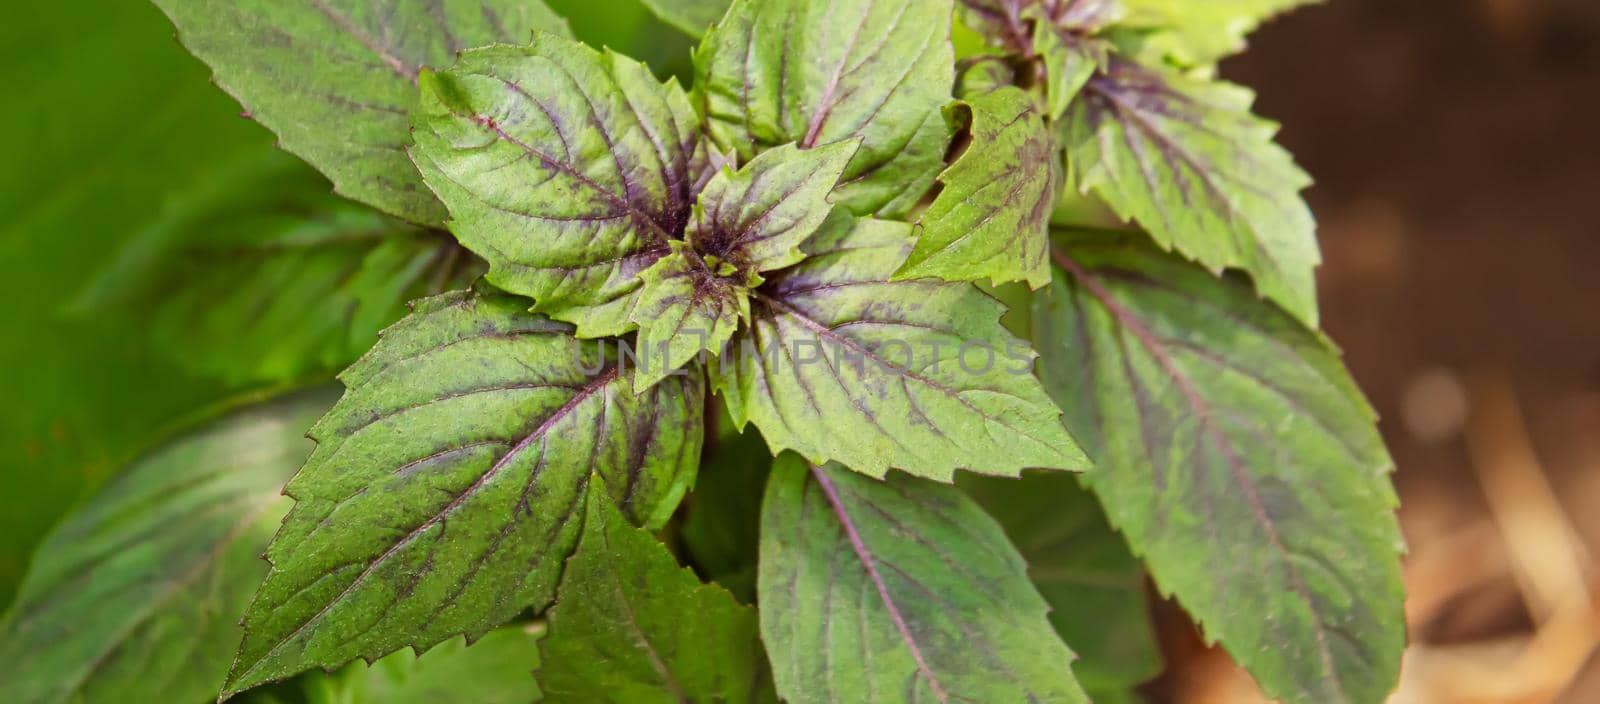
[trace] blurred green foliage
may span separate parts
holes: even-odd
[[[0,601],[8,604],[34,545],[61,513],[176,417],[219,397],[224,390],[187,378],[140,347],[136,321],[98,314],[70,322],[63,313],[72,296],[114,256],[123,237],[161,218],[172,193],[191,187],[219,164],[272,148],[270,134],[237,116],[237,105],[207,82],[207,72],[174,42],[169,24],[152,5],[125,0],[87,0],[81,3],[23,3],[7,9],[7,22],[0,24],[0,78],[12,108],[0,114],[0,275],[0,365],[6,375],[0,419]]]
[[[154,6],[137,0],[84,0],[74,3],[18,3],[0,26],[0,77],[10,109],[0,113],[0,339],[0,365],[6,381],[0,388],[0,607],[9,603],[34,547],[62,513],[175,422],[235,391],[188,375],[141,342],[145,321],[108,311],[66,316],[73,299],[116,255],[123,242],[180,211],[187,196],[272,150],[273,135],[237,114],[240,107],[208,81],[208,71],[173,40],[173,28]],[[580,38],[647,60],[662,75],[688,76],[690,40],[628,0],[550,0]]]

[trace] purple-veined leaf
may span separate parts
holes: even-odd
[[[339,193],[420,225],[440,225],[447,214],[405,156],[409,125],[407,114],[416,103],[418,74],[426,67],[443,68],[463,49],[501,42],[521,42],[534,30],[566,33],[566,23],[537,0],[154,0],[173,21],[185,46],[214,69],[217,83],[241,102],[247,114],[277,134],[282,146],[329,176]]]
[[[800,246],[818,229],[831,210],[829,196],[857,148],[853,140],[806,149],[786,145],[761,153],[736,172],[726,169],[717,172],[700,195],[684,236],[699,254],[735,265],[740,275],[753,284],[753,274],[789,267],[806,258]]]
[[[951,0],[850,0],[818,4],[807,0],[736,0],[721,21],[707,33],[696,54],[696,97],[707,120],[707,131],[716,143],[745,162],[764,149],[796,141],[803,149],[856,138],[861,142],[835,195],[836,202],[859,214],[903,215],[925,194],[942,165],[949,134],[939,110],[949,101],[954,78],[953,51],[950,42]]]
[[[972,285],[928,279],[890,281],[911,248],[910,225],[873,219],[857,220],[840,211],[807,244],[808,259],[796,266],[775,273],[751,295],[751,325],[737,333],[722,356],[713,360],[712,380],[739,426],[754,422],[775,453],[791,448],[816,463],[835,460],[867,475],[882,476],[891,466],[924,477],[948,481],[956,468],[1014,477],[1024,467],[1083,469],[1088,463],[1061,424],[1060,415],[1032,375],[1033,350],[999,325],[1004,306]]]
[[[1036,23],[1031,51],[1040,58],[1045,75],[1044,80],[1045,93],[1050,119],[1057,120],[1064,114],[1092,76],[1110,63],[1111,44],[1093,34],[1115,18],[1117,5],[1111,0],[1082,0],[1070,4],[1080,8],[1075,12],[1065,13],[1054,22],[1040,21]],[[1038,17],[1043,12],[1037,10],[1033,14]]]
[[[526,46],[496,46],[465,52],[451,71],[424,74],[422,102],[414,117],[416,143],[411,153],[427,182],[450,210],[450,228],[462,243],[490,262],[489,280],[505,290],[534,298],[534,311],[577,325],[577,335],[586,338],[620,334],[632,328],[629,316],[640,287],[639,274],[668,252],[668,241],[680,235],[689,216],[698,177],[706,169],[707,151],[699,145],[699,119],[676,81],[659,82],[645,65],[609,51],[601,52],[562,37],[540,33]]]
[[[1050,119],[1059,117],[1082,86],[1108,58],[1109,43],[1094,36],[1121,16],[1121,6],[1117,0],[961,0],[960,14],[965,24],[986,38],[990,44],[1018,57],[1037,59],[1036,70],[1041,71]]]
[[[1105,200],[1120,217],[1137,222],[1164,248],[1172,249],[1216,272],[1233,267],[1248,272],[1260,292],[1314,328],[1317,319],[1313,272],[1320,260],[1311,213],[1299,193],[1311,180],[1272,139],[1277,126],[1250,114],[1251,93],[1232,84],[1199,80],[1118,60],[1090,80],[1061,121],[1070,183]]]
[[[763,504],[760,571],[758,593],[762,638],[768,650],[779,695],[793,704],[820,702],[1087,702],[1071,671],[1072,654],[1047,621],[1047,605],[1027,579],[1026,566],[995,521],[957,488],[899,474],[880,481],[832,464],[817,468],[788,453],[776,461]]]
[[[635,377],[636,388],[641,391],[705,351],[719,351],[742,321],[749,321],[748,289],[761,282],[760,272],[791,266],[805,257],[799,245],[815,232],[831,210],[827,197],[854,150],[853,143],[837,143],[804,151],[788,145],[762,153],[738,171],[720,169],[701,192],[682,241],[670,241],[672,253],[641,274],[643,285],[631,318],[639,327],[638,343],[645,356]]]
[[[723,588],[702,583],[690,570],[679,566],[669,549],[646,531],[630,525],[610,500],[591,494],[582,537],[562,576],[559,602],[548,612],[549,634],[540,643],[540,669],[536,674],[548,702],[643,704],[651,702],[775,702],[758,635],[755,610],[740,604]]]
[[[932,277],[955,281],[988,279],[995,284],[1023,280],[1036,289],[1050,282],[1048,253],[1050,216],[1061,182],[1060,153],[1033,97],[1019,89],[1009,86],[969,98],[963,103],[969,115],[971,142],[963,155],[939,177],[944,189],[919,219],[917,244],[895,278]]]
[[[631,317],[639,326],[637,341],[639,359],[633,382],[635,390],[642,391],[689,363],[702,352],[720,350],[744,320],[749,320],[749,305],[746,288],[735,280],[732,267],[708,262],[682,241],[671,241],[672,253],[661,259],[639,276],[643,285]]]
[[[1103,236],[1079,239],[1053,253],[1060,267],[1054,287],[1036,298],[1033,328],[1042,345],[1041,376],[1067,412],[1068,424],[1095,460],[1095,471],[1084,478],[1165,593],[1175,595],[1206,631],[1252,673],[1268,694],[1286,701],[1322,704],[1381,702],[1395,684],[1404,637],[1396,499],[1387,476],[1394,467],[1374,426],[1375,417],[1326,341],[1234,279],[1220,279],[1158,250],[1142,238]]]
[[[1036,41],[1037,29],[1047,27],[1058,33],[1074,32],[1088,34],[1103,28],[1121,16],[1121,0],[959,0],[959,14],[966,25],[987,38],[992,45],[1026,56]]]
[[[478,636],[528,608],[544,608],[552,599],[562,563],[576,545],[591,477],[604,477],[611,496],[631,520],[656,528],[666,521],[693,479],[702,439],[703,383],[699,373],[669,379],[636,396],[629,377],[605,359],[600,344],[574,339],[568,327],[525,312],[519,299],[459,292],[419,301],[413,314],[386,331],[375,349],[341,376],[349,391],[311,432],[319,447],[284,491],[297,502],[267,553],[272,568],[245,617],[246,632],[226,688],[231,693],[315,667],[333,667],[357,658],[373,659],[403,647],[424,648],[458,635]]]

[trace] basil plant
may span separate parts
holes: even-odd
[[[0,632],[0,688],[10,702],[737,702],[1133,702],[1163,667],[1149,605],[1170,597],[1277,701],[1377,704],[1395,687],[1404,634],[1392,466],[1368,406],[1317,323],[1315,222],[1300,193],[1309,183],[1241,87],[1216,79],[1216,61],[1242,49],[1246,32],[1300,0],[648,0],[656,42],[695,40],[692,54],[649,64],[586,39],[541,0],[157,0],[185,46],[298,163],[281,158],[197,199],[108,296],[149,315],[151,336],[186,366],[238,388],[276,388],[154,446],[66,519],[42,547]],[[614,13],[635,13],[634,0],[595,0]]]

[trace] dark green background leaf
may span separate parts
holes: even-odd
[[[538,641],[544,634],[543,624],[525,624],[495,629],[468,645],[463,637],[445,641],[419,656],[410,650],[402,650],[370,664],[358,662],[330,675],[313,673],[299,684],[310,704],[528,704],[541,699],[541,691],[531,672],[539,665]]]
[[[1081,657],[1072,665],[1074,674],[1096,703],[1127,693],[1135,686],[1160,674],[1163,665],[1145,593],[1145,570],[1121,537],[1111,529],[1095,497],[1079,484],[1079,478],[1068,474],[1029,472],[1019,480],[963,475],[957,483],[1001,524],[1027,564],[1029,578],[1050,606],[1050,621],[1067,644]]]
[[[495,43],[521,43],[535,29],[566,34],[566,24],[539,0],[315,0],[300,2],[274,0],[153,0],[176,23],[182,43],[215,70],[216,82],[240,101],[250,115],[277,134],[283,147],[329,175],[340,193],[421,225],[439,225],[446,212],[424,185],[404,153],[408,139],[408,112],[416,104],[418,72],[425,67],[444,68],[463,49]]]
[[[272,151],[220,174],[174,200],[167,217],[129,238],[116,259],[73,304],[78,315],[120,315],[142,319],[154,344],[187,368],[237,386],[290,382],[310,377],[326,378],[355,359],[375,342],[378,330],[404,316],[406,301],[463,285],[480,272],[472,257],[446,236],[409,226],[328,194],[328,182],[290,156]]]
[[[1047,341],[1040,372],[1052,394],[1067,410],[1068,424],[1095,460],[1096,471],[1084,477],[1165,593],[1174,594],[1204,628],[1253,674],[1270,695],[1289,701],[1322,704],[1380,702],[1395,684],[1404,636],[1396,500],[1388,475],[1394,467],[1374,426],[1375,418],[1328,342],[1233,279],[1222,279],[1160,252],[1140,238],[1101,236],[1077,240],[1055,256],[1061,267],[1054,286],[1037,300],[1033,319],[1036,339]]]
[[[743,603],[754,603],[759,537],[759,509],[773,459],[759,433],[752,428],[740,433],[722,405],[717,403],[715,433],[708,432],[703,462],[698,472],[696,487],[687,500],[684,518],[679,527],[679,536],[690,559],[701,575],[722,585]]]
[[[550,633],[540,644],[542,666],[537,675],[549,702],[641,704],[649,702],[751,702],[761,698],[762,689],[770,689],[753,609],[738,604],[728,592],[717,586],[702,584],[689,569],[679,567],[672,554],[647,531],[631,526],[609,499],[591,492],[583,534],[562,578],[559,601],[549,612]]]
[[[194,378],[147,344],[145,316],[99,315],[64,320],[60,309],[108,264],[128,237],[158,224],[181,204],[172,194],[191,193],[243,164],[274,152],[271,133],[238,115],[239,105],[207,81],[207,69],[172,39],[172,25],[151,3],[123,0],[82,0],[72,3],[15,3],[0,26],[0,75],[12,100],[49,109],[8,111],[0,119],[0,154],[17,167],[0,170],[0,277],[7,299],[28,302],[0,312],[0,357],[8,369],[28,369],[7,382],[7,403],[0,410],[0,497],[0,604],[7,604],[37,542],[66,509],[123,464],[168,422],[229,392],[217,380]],[[582,38],[621,49],[688,78],[690,42],[634,3],[596,3],[589,0],[553,0]]]
[[[792,703],[904,701],[1039,702],[1087,702],[1070,671],[1073,656],[1047,622],[1047,605],[1027,579],[1024,563],[993,519],[956,488],[896,473],[885,482],[833,465],[817,468],[788,453],[775,463],[763,506],[759,602],[762,635],[771,658],[779,694]]]
[[[237,116],[238,106],[206,82],[204,69],[171,40],[170,26],[151,4],[122,0],[85,0],[77,3],[13,3],[0,26],[0,76],[11,102],[49,109],[16,109],[0,114],[0,151],[9,166],[0,175],[0,291],[13,303],[0,312],[0,363],[16,372],[7,379],[0,415],[0,575],[0,604],[8,603],[37,542],[61,515],[174,419],[225,394],[219,384],[191,378],[145,344],[144,320],[109,314],[70,321],[60,314],[64,305],[116,252],[121,239],[164,217],[168,191],[187,189],[234,165],[272,151],[270,134]]]
[[[722,17],[731,3],[730,0],[639,0],[663,20],[692,36],[698,38],[715,22]]]
[[[41,547],[9,615],[0,626],[0,677],[7,701],[23,704],[75,701],[144,701],[205,702],[216,696],[241,633],[236,623],[267,567],[258,558],[288,507],[279,490],[312,450],[303,430],[334,401],[327,389],[235,413],[222,420],[176,438],[140,459],[67,518]]]

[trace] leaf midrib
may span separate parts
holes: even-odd
[[[1096,278],[1058,247],[1051,245],[1051,258],[1081,283],[1088,292],[1104,306],[1109,315],[1144,347],[1171,381],[1177,385],[1186,402],[1224,460],[1234,481],[1238,485],[1271,546],[1281,557],[1281,563],[1294,591],[1313,616],[1318,656],[1331,684],[1345,701],[1350,701],[1341,681],[1330,651],[1322,618],[1270,514],[1257,488],[1246,472],[1243,462],[1234,449],[1232,443],[1215,423],[1208,403],[1163,347],[1152,331],[1138,318],[1125,308]]]
[[[948,703],[948,697],[938,679],[927,662],[918,643],[889,591],[888,587],[877,568],[874,556],[848,513],[836,488],[823,470],[815,465],[807,463],[808,470],[816,480],[847,538],[853,551],[873,584],[897,631],[912,655],[920,674],[928,683],[936,699],[942,704]]]
[[[606,386],[619,378],[620,367],[614,365],[594,378],[576,394],[543,421],[447,505],[413,529],[384,552],[372,560],[352,582],[315,614],[290,633],[281,638],[252,662],[249,669],[229,677],[229,684],[235,684],[312,625],[318,622],[357,588],[380,566],[400,550],[408,546],[428,529],[442,521],[502,470],[513,459],[534,442],[544,437],[554,425],[564,419],[582,403]]]
[[[1128,102],[1114,90],[1106,86],[1103,79],[1094,79],[1084,88],[1110,103],[1113,109],[1133,123],[1165,152],[1173,152],[1197,174],[1202,185],[1214,201],[1221,203],[1231,226],[1229,230],[1235,246],[1234,256],[1241,258],[1251,253],[1257,254],[1268,267],[1279,275],[1288,278],[1288,272],[1268,243],[1262,239],[1256,225],[1221,185],[1217,183],[1212,170],[1186,146],[1152,121],[1139,107]],[[1151,193],[1157,193],[1160,189],[1149,172],[1141,151],[1128,144],[1129,150],[1135,154]],[[1239,179],[1231,179],[1255,196],[1272,201],[1272,194],[1262,192],[1260,188]],[[1178,229],[1172,221],[1166,207],[1156,203],[1169,232],[1175,235]],[[1124,129],[1124,141],[1131,138]],[[1238,241],[1242,235],[1247,242]]]
[[[670,228],[659,223],[653,215],[645,211],[626,197],[621,196],[602,186],[580,170],[511,135],[503,129],[493,117],[480,114],[475,110],[464,113],[449,110],[451,114],[461,117],[489,130],[502,140],[575,180],[615,206],[624,210],[636,224],[646,226],[659,241],[651,244],[663,243],[674,238]],[[514,90],[543,110],[543,105],[514,82],[497,76],[491,76]],[[619,168],[619,178],[626,179],[626,171]]]
[[[675,700],[681,704],[687,704],[691,701],[686,695],[676,677],[644,630],[625,588],[615,560],[605,559],[603,561],[611,578],[618,604],[624,613],[625,619],[650,662]],[[617,554],[609,537],[609,526],[600,526],[598,533],[606,547],[607,557]]]
[[[389,69],[412,84],[417,82],[419,75],[418,69],[406,63],[374,38],[355,24],[351,18],[329,6],[325,0],[309,0],[310,4],[340,30],[351,37],[368,50],[377,55]]]

